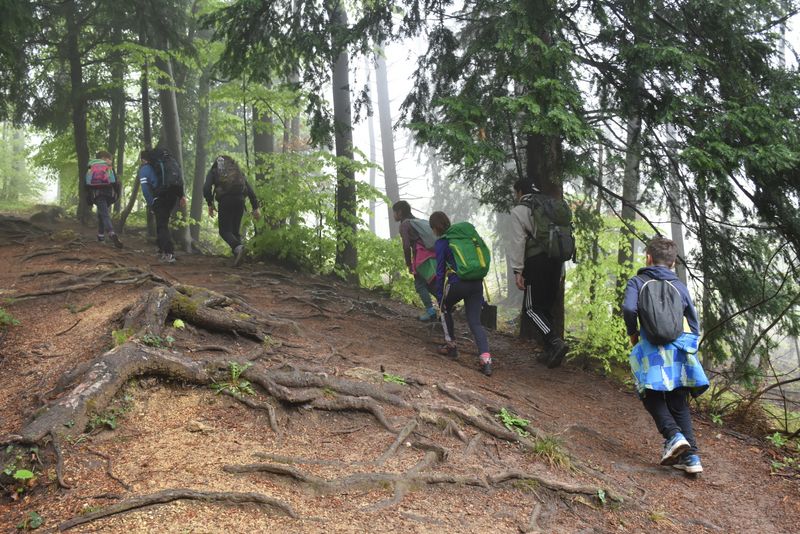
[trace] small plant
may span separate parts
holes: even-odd
[[[106,427],[111,430],[115,430],[117,426],[117,414],[113,410],[99,414],[95,414],[89,419],[88,426],[89,432],[99,428]]]
[[[552,436],[546,436],[544,437],[535,439],[533,449],[533,453],[543,458],[552,466],[567,469],[571,467],[571,462],[569,456],[564,450],[560,440]]]
[[[179,319],[175,319],[172,324],[172,326],[176,329],[177,329],[181,330],[185,328],[185,324],[183,320]]]
[[[16,326],[20,324],[18,320],[1,307],[0,308],[0,327]]]
[[[383,375],[383,381],[388,383],[392,383],[402,385],[406,385],[406,381],[403,377],[384,372]]]
[[[766,437],[766,439],[772,443],[776,447],[780,448],[786,445],[789,441],[780,433],[775,431],[775,433]]]
[[[230,379],[224,382],[214,382],[211,387],[219,394],[226,391],[236,396],[240,396],[244,394],[249,395],[256,395],[250,382],[241,378],[241,375],[253,365],[251,363],[241,364],[232,361],[228,364]]]
[[[724,423],[721,415],[716,413],[711,413],[710,416],[713,423],[721,427]]]
[[[521,437],[527,437],[531,434],[525,430],[530,421],[517,416],[503,407],[497,415],[500,420],[507,429],[514,431]]]
[[[21,523],[17,525],[17,529],[24,530],[33,530],[38,528],[44,524],[44,519],[40,514],[35,511],[30,511],[25,518]]]
[[[163,338],[160,336],[149,333],[145,333],[141,338],[142,343],[148,346],[158,348],[167,347],[171,347],[175,340],[172,336],[167,336]]]
[[[598,499],[602,505],[606,505],[607,504],[607,500],[606,493],[603,489],[598,489],[596,495]]]
[[[130,329],[112,330],[112,337],[115,348],[122,345],[133,335],[133,331],[129,328]]]

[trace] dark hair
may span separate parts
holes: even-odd
[[[95,157],[98,159],[113,159],[113,157],[111,153],[107,151],[103,150],[101,150],[97,152]]]
[[[677,256],[677,244],[672,240],[662,236],[657,236],[648,242],[646,249],[646,253],[650,255],[655,265],[661,265],[671,267],[675,263]]]
[[[151,151],[150,151],[146,149],[140,151],[140,160],[144,160],[149,162],[152,161]]]
[[[429,223],[434,233],[439,236],[443,235],[451,225],[450,219],[445,213],[440,211],[436,211],[431,214],[429,218]]]
[[[514,190],[523,194],[528,194],[533,193],[534,189],[533,182],[526,180],[519,180],[514,183]]]
[[[411,208],[408,202],[402,200],[395,203],[392,207],[393,212],[399,212],[402,217],[407,218],[411,216]]]

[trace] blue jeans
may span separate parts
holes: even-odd
[[[427,282],[425,279],[418,274],[414,274],[414,281],[415,289],[422,301],[423,306],[426,310],[430,310],[432,307],[432,302],[430,293]]]
[[[114,234],[114,231],[110,215],[110,206],[114,203],[113,199],[105,196],[97,196],[94,200],[97,209],[98,227],[98,235],[103,235],[105,234],[110,235]]]

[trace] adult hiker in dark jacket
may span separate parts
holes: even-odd
[[[97,209],[98,227],[97,241],[104,242],[107,235],[118,249],[124,246],[114,230],[110,215],[110,208],[121,195],[121,183],[117,178],[112,167],[112,156],[108,151],[97,151],[95,159],[89,160],[89,169],[86,175],[86,196],[88,205],[95,205]]]
[[[509,261],[515,276],[517,287],[524,292],[524,312],[543,336],[547,345],[546,361],[548,368],[559,367],[569,348],[560,336],[554,331],[552,309],[557,299],[563,268],[563,262],[549,257],[544,251],[541,244],[530,242],[534,233],[531,221],[531,200],[534,192],[538,193],[532,182],[519,180],[514,185],[514,192],[518,204],[511,209],[511,243],[508,250]]]
[[[159,177],[152,165],[157,160],[154,151],[143,150],[140,154],[140,167],[137,175],[140,181],[143,195],[148,205],[155,215],[157,240],[160,254],[160,261],[167,263],[175,263],[174,246],[170,233],[169,221],[173,211],[179,203],[182,208],[186,205],[186,199],[182,182],[179,186],[164,188],[159,182]]]
[[[257,221],[260,217],[259,203],[254,191],[236,162],[231,157],[224,155],[219,155],[207,173],[203,189],[204,197],[208,205],[209,216],[213,217],[215,212],[214,199],[216,198],[219,213],[218,224],[219,234],[230,247],[234,257],[234,266],[239,266],[244,256],[244,246],[241,239],[241,222],[245,209],[244,197],[247,196],[251,205],[253,218]]]
[[[487,335],[480,321],[480,315],[483,302],[483,280],[461,280],[456,273],[456,261],[447,238],[442,237],[451,225],[448,216],[442,212],[433,212],[430,217],[429,221],[435,235],[440,237],[435,243],[436,260],[437,264],[434,291],[442,313],[442,322],[446,343],[439,349],[439,353],[456,359],[458,355],[452,312],[456,304],[463,300],[468,324],[478,349],[481,371],[489,377],[492,373],[492,358],[490,353]]]
[[[426,247],[418,230],[418,224],[423,224],[431,228],[426,220],[415,218],[411,212],[411,208],[408,202],[402,200],[395,203],[392,208],[395,221],[400,223],[399,228],[406,265],[410,272],[414,277],[415,288],[422,302],[425,312],[418,316],[419,320],[425,322],[436,319],[436,311],[432,304],[429,287],[434,275],[433,268],[429,274],[422,265],[436,257],[434,252]]]

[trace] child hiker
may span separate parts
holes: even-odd
[[[687,288],[672,271],[677,257],[677,247],[674,241],[660,236],[650,241],[646,248],[646,266],[627,282],[622,308],[625,324],[633,347],[630,357],[630,364],[639,395],[665,441],[660,465],[670,465],[693,475],[703,471],[692,426],[691,416],[688,404],[688,395],[696,397],[708,389],[709,383],[697,356],[699,333],[698,315]],[[683,317],[687,320],[691,333],[683,331]]]
[[[440,348],[439,352],[454,359],[458,357],[452,311],[456,304],[463,300],[469,327],[478,349],[481,372],[487,376],[492,375],[492,361],[486,333],[480,321],[480,315],[483,302],[483,280],[489,268],[489,250],[471,224],[463,222],[452,225],[444,212],[433,212],[429,218],[429,222],[434,234],[440,238],[434,243],[437,263],[435,283],[435,293],[440,306],[446,343]],[[458,262],[454,254],[454,249],[459,257]]]
[[[97,152],[95,159],[89,160],[89,168],[85,177],[87,201],[89,205],[94,204],[97,208],[98,229],[97,241],[104,242],[107,235],[117,248],[122,248],[123,244],[114,230],[110,214],[111,207],[121,194],[121,184],[117,179],[112,167],[112,156],[109,152],[102,150]]]

